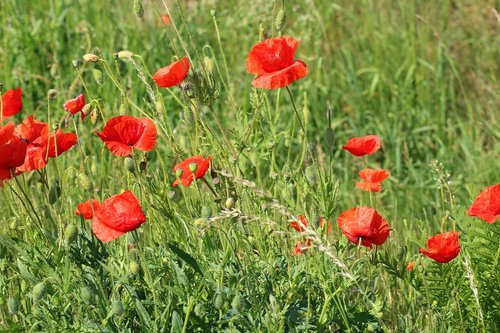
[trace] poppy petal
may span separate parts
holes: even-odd
[[[18,113],[22,110],[22,92],[21,87],[13,90],[7,90],[2,96],[2,116],[0,120],[4,121],[3,120],[12,116]]]
[[[294,55],[299,43],[296,39],[288,36],[281,36],[279,37],[269,38],[254,45],[248,55],[246,62],[246,68],[249,73],[256,74],[262,74],[274,72],[282,70],[290,66],[292,63]]]
[[[85,97],[83,93],[74,98],[69,100],[64,103],[64,109],[72,115],[74,115],[82,111],[82,110],[85,105]],[[83,120],[84,116],[82,113],[82,118]]]
[[[153,79],[158,86],[164,88],[175,86],[182,82],[185,78],[189,70],[189,62],[187,57],[183,57],[183,58],[167,66],[160,69],[153,75]]]
[[[357,244],[361,238],[362,245],[372,248],[372,244],[379,245],[383,244],[386,240],[390,232],[390,228],[386,221],[375,209],[367,207],[359,207],[357,208],[350,209],[344,212],[337,218],[337,222],[343,234],[354,244]]]
[[[289,66],[283,69],[274,72],[261,74],[256,77],[252,82],[252,86],[263,89],[276,89],[281,88],[287,86],[296,81],[304,77],[308,74],[308,70],[306,64],[299,60],[296,60]]]
[[[352,154],[359,157],[367,154],[371,155],[378,151],[380,147],[380,138],[375,135],[367,135],[369,136],[357,137],[351,138],[347,143],[347,144],[341,148],[348,151]]]
[[[370,182],[362,181],[364,182],[357,182],[356,187],[362,190],[370,192],[380,192],[382,188],[382,187],[380,183]]]
[[[78,205],[76,211],[75,209],[75,214],[78,216],[82,216],[82,218],[86,220],[94,218],[93,217],[95,212],[99,209],[100,205],[99,201],[95,199],[93,199],[81,203]]]
[[[457,257],[460,251],[460,248],[458,236],[458,232],[446,232],[435,235],[427,240],[426,245],[427,249],[420,248],[420,252],[423,254],[441,263],[446,263]]]
[[[383,169],[378,169],[380,170],[365,168],[367,169],[364,169],[359,172],[359,176],[363,179],[368,182],[379,183],[383,181],[388,177],[391,176],[389,172]]]
[[[500,183],[495,185],[486,187],[476,198],[468,210],[468,216],[474,216],[479,218],[491,224],[497,221],[500,216]]]

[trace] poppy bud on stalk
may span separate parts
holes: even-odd
[[[57,90],[53,89],[51,89],[49,90],[47,95],[49,99],[54,99],[57,95],[58,91],[57,93]]]
[[[83,60],[86,62],[95,63],[99,61],[99,57],[97,55],[89,53],[90,54],[86,54],[83,56]]]
[[[92,68],[92,73],[95,80],[98,85],[102,85],[104,82],[103,74],[102,71],[96,68],[94,68],[93,70]]]
[[[72,63],[75,68],[79,68],[80,67],[82,62],[81,59],[74,59],[73,58]]]
[[[198,164],[193,162],[194,163],[190,163],[189,165],[189,169],[192,173],[196,172],[198,168]]]
[[[141,19],[144,17],[144,12],[143,1],[141,0],[135,0],[134,3],[134,11],[137,17]]]
[[[180,169],[177,169],[175,173],[176,177],[176,178],[180,178],[183,174],[183,170],[179,168]]]
[[[325,138],[327,144],[329,148],[332,148],[334,144],[335,138],[335,134],[332,128],[330,127],[328,127],[326,131]]]
[[[94,125],[96,125],[99,119],[99,115],[100,116],[98,109],[97,111],[97,108],[93,108],[91,114],[91,123]]]
[[[116,316],[120,316],[123,314],[124,310],[123,306],[120,300],[114,300],[111,306],[111,313]]]
[[[90,179],[86,174],[82,173],[81,172],[78,176],[78,177],[80,184],[85,191],[92,191],[93,185],[92,187],[92,183]]]
[[[317,185],[317,178],[316,171],[312,165],[310,165],[306,167],[305,174],[306,179],[309,185],[313,188],[315,188]]]
[[[129,265],[130,272],[133,274],[135,274],[139,273],[140,269],[140,266],[138,262],[136,261],[131,261]]]
[[[228,209],[232,209],[234,207],[235,201],[232,197],[231,197],[227,198],[227,199],[225,203],[226,208]]]
[[[127,171],[128,171],[133,174],[134,174],[136,170],[135,161],[130,157],[126,157],[124,160],[124,165]]]
[[[120,59],[127,59],[132,57],[135,55],[131,52],[126,50],[122,50],[124,51],[121,51],[117,53],[117,57]]]
[[[286,23],[286,13],[284,9],[282,8],[281,8],[276,16],[275,21],[275,26],[278,31],[282,31],[283,28],[285,23]]]

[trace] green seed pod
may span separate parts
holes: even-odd
[[[92,71],[93,76],[95,80],[98,85],[102,85],[104,83],[104,79],[102,71],[96,68],[93,68]]]
[[[129,267],[131,273],[133,274],[137,274],[139,273],[141,268],[140,267],[139,263],[136,261],[134,260],[130,262]]]
[[[317,185],[317,175],[314,166],[310,165],[306,167],[305,172],[305,176],[308,183],[310,187],[314,189]]]
[[[224,296],[222,292],[218,292],[214,300],[214,307],[218,310],[220,310],[222,307],[224,303]]]
[[[82,114],[85,116],[89,115],[92,110],[92,105],[91,103],[87,103],[87,105],[86,103],[82,109]]]
[[[125,169],[129,172],[133,174],[136,172],[136,168],[135,161],[130,157],[125,157],[124,162]]]
[[[335,140],[335,134],[332,128],[328,127],[326,131],[325,138],[327,144],[329,148],[332,148],[334,144]]]
[[[88,304],[90,304],[92,300],[92,294],[91,289],[85,286],[81,288],[80,292],[80,296],[82,301]]]
[[[316,229],[319,228],[320,224],[320,216],[318,214],[314,213],[310,218],[310,222],[312,226]]]
[[[93,187],[92,182],[89,177],[85,174],[84,173],[80,173],[78,176],[78,179],[80,184],[84,190],[89,192],[92,191]]]
[[[32,293],[33,298],[33,302],[37,303],[38,302],[43,299],[44,296],[47,288],[45,283],[43,282],[41,282],[34,286]]]
[[[175,172],[176,178],[180,178],[183,174],[183,170],[179,168],[179,170],[178,168]]]
[[[68,246],[73,243],[73,242],[76,238],[78,234],[78,229],[75,224],[71,223],[66,228],[64,234],[65,241]]]
[[[278,31],[282,31],[283,27],[286,22],[286,13],[283,7],[278,12],[275,19],[275,27]]]
[[[51,89],[49,90],[47,95],[49,99],[54,99],[57,95],[58,91],[57,93],[57,90],[53,89]]]
[[[112,302],[111,309],[111,313],[116,316],[120,316],[123,314],[124,310],[123,306],[120,300],[115,300]]]
[[[53,183],[49,191],[49,204],[52,205],[58,200],[61,194],[61,190],[59,182],[60,181],[56,178]]]
[[[201,209],[201,217],[207,219],[209,219],[212,215],[212,209],[208,206],[203,206]]]
[[[134,11],[136,16],[140,19],[142,19],[144,16],[144,12],[143,1],[141,0],[135,0],[134,3]]]
[[[231,209],[233,208],[235,204],[235,200],[231,197],[227,198],[227,199],[225,203],[225,205],[227,209]]]
[[[405,258],[406,254],[406,246],[402,245],[403,246],[398,246],[397,252],[396,253],[396,257],[398,261],[402,261]]]
[[[193,162],[189,164],[189,170],[193,173],[195,173],[196,172],[198,168],[198,164],[194,162]]]
[[[205,56],[203,60],[206,69],[209,74],[212,74],[214,69],[214,62],[212,58]]]
[[[19,302],[15,299],[13,298],[9,298],[8,303],[8,310],[11,314],[15,315],[19,312],[20,306]]]
[[[216,10],[212,10],[210,11],[211,15],[211,16],[215,17],[217,14]]]

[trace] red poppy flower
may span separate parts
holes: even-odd
[[[74,146],[77,142],[77,136],[73,133],[63,133],[61,129],[58,129],[56,133],[48,131],[48,128],[45,128],[38,139],[34,141],[34,144],[43,147],[46,153],[48,149],[48,158],[54,158],[59,156]]]
[[[153,79],[159,87],[166,88],[178,85],[185,79],[189,70],[189,62],[187,57],[183,57],[183,58],[167,66],[160,69],[153,75]]]
[[[296,256],[300,255],[304,252],[308,250],[311,244],[311,240],[309,238],[307,241],[303,242],[299,241],[297,242],[295,247],[292,249],[291,254],[292,256]]]
[[[304,232],[306,227],[308,226],[308,221],[305,215],[302,215],[298,216],[299,221],[293,221],[288,225],[293,228],[297,231],[300,232]],[[320,228],[322,228],[326,222],[326,220],[324,217],[320,217]],[[330,234],[332,226],[331,223],[328,223],[327,230],[327,234]],[[298,222],[300,221],[301,223]]]
[[[124,193],[111,196],[103,202],[94,214],[92,221],[92,229],[97,238],[104,242],[109,242],[121,236],[125,233],[136,229],[147,220],[146,219],[139,202],[133,193],[129,191],[125,191]]]
[[[162,15],[161,17],[164,24],[164,25],[168,26],[170,24],[171,20],[169,16],[165,14],[166,15]]]
[[[500,216],[500,183],[495,185],[486,187],[476,198],[472,204],[469,208],[468,212],[468,216],[474,216],[479,218],[491,224],[497,221]]]
[[[8,125],[0,129],[0,180],[3,181],[12,177],[12,171],[17,167],[23,164],[25,158],[27,146],[26,142],[13,134],[13,129],[12,125],[8,124]]]
[[[406,269],[408,270],[406,271],[411,271],[414,267],[415,266],[415,262],[411,261],[413,262],[409,262]]]
[[[72,115],[74,115],[81,111],[85,105],[85,97],[83,93],[74,98],[69,100],[64,103],[64,109]],[[85,117],[85,114],[82,112],[81,117],[82,121]]]
[[[441,263],[446,263],[458,256],[460,249],[459,241],[457,232],[444,232],[436,235],[427,240],[426,245],[427,249],[420,248],[420,252],[425,255]]]
[[[14,90],[8,90],[3,94],[2,99],[2,116],[0,120],[4,121],[3,120],[12,116],[20,112],[22,108],[22,92],[21,88],[18,88]]]
[[[361,239],[361,245],[372,248],[372,244],[379,245],[383,244],[389,235],[390,229],[386,221],[375,209],[367,207],[358,207],[345,211],[338,217],[337,222],[343,234],[354,244],[358,244],[359,239]]]
[[[278,89],[289,85],[295,81],[304,77],[308,74],[308,70],[306,64],[299,60],[293,60],[294,55],[299,43],[296,39],[288,36],[276,37],[265,40],[253,46],[247,57],[246,64],[246,68],[249,73],[258,75],[253,81],[251,85],[257,88],[270,89]]]
[[[356,156],[362,156],[367,154],[371,155],[380,149],[380,138],[375,135],[367,135],[369,136],[357,137],[351,138],[347,143],[347,144],[341,148],[348,151],[352,154]]]
[[[145,152],[152,150],[156,144],[156,136],[157,134],[156,127],[153,121],[148,118],[142,117],[137,118],[126,115],[122,115],[110,119],[105,126],[102,132],[96,133],[106,145],[113,155],[125,157],[129,156],[132,152],[133,147]]]
[[[30,144],[40,137],[43,130],[49,126],[46,123],[33,119],[33,115],[31,115],[24,119],[22,123],[17,126],[15,130],[16,135],[17,135],[25,140]]]
[[[382,187],[380,183],[384,180],[390,175],[387,171],[382,169],[378,170],[370,169],[367,168],[360,171],[359,173],[360,177],[365,180],[362,182],[357,182],[356,187],[366,191],[373,192],[380,192]]]
[[[206,160],[200,155],[196,155],[185,160],[179,163],[174,166],[173,170],[176,174],[177,179],[175,181],[172,186],[176,187],[180,183],[185,186],[190,186],[193,180],[195,179],[203,178],[205,174],[208,170],[210,165],[211,157],[212,156],[208,156]]]
[[[75,211],[76,216],[81,216],[86,220],[92,219],[94,215],[94,213],[98,210],[100,206],[100,202],[95,199],[93,199],[80,203]]]
[[[16,169],[16,173],[27,172],[42,169],[47,165],[48,158],[45,144],[40,144],[40,138],[43,132],[48,131],[48,125],[45,123],[34,119],[32,115],[30,115],[20,124],[15,128],[15,134],[24,140],[28,144],[24,163]]]

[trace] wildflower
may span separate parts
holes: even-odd
[[[2,96],[2,113],[0,121],[10,117],[20,112],[22,108],[22,88],[18,88],[13,90],[7,90]]]
[[[152,150],[156,144],[156,135],[157,133],[155,124],[151,119],[143,117],[136,118],[128,115],[123,115],[112,118],[108,121],[102,132],[98,132],[96,133],[106,145],[113,155],[122,156],[122,157],[129,156],[132,152],[133,147],[145,152]]]
[[[371,155],[380,149],[380,138],[375,135],[367,135],[369,136],[357,137],[351,138],[347,143],[347,144],[342,147],[343,150],[347,150],[352,154],[356,156],[363,156],[367,154]]]
[[[171,22],[171,20],[169,16],[165,14],[161,16],[161,18],[165,26],[168,26]]]
[[[83,93],[74,98],[69,100],[64,103],[64,109],[72,115],[79,113],[77,112],[81,112],[81,117],[82,121],[85,118],[86,114],[82,112],[83,109],[85,105],[85,97]]]
[[[47,156],[50,158],[54,158],[60,155],[73,147],[77,142],[77,136],[73,133],[65,133],[60,129],[57,130],[57,132],[49,132],[47,127],[42,130],[41,136],[33,143],[45,148],[44,151],[47,151]]]
[[[139,202],[135,195],[131,191],[126,191],[121,194],[114,195],[105,200],[95,212],[92,221],[92,230],[98,239],[104,242],[109,242],[121,236],[127,232],[137,229],[146,219]]]
[[[166,88],[178,85],[185,79],[190,68],[188,58],[184,56],[183,58],[167,66],[160,69],[153,75],[153,79],[159,87]]]
[[[257,88],[270,89],[278,89],[289,85],[295,81],[304,77],[308,74],[308,70],[306,64],[299,60],[293,60],[294,55],[299,43],[296,39],[288,36],[281,36],[267,39],[253,46],[247,57],[246,64],[246,68],[249,73],[258,75],[253,81],[251,85]]]
[[[19,166],[23,164],[25,159],[27,148],[26,142],[14,134],[14,123],[10,123],[0,128],[0,182],[11,178],[14,170]]]
[[[309,238],[307,241],[303,242],[299,241],[297,242],[295,247],[292,249],[291,254],[292,256],[296,256],[300,255],[304,252],[308,250],[311,244],[311,240]]]
[[[337,222],[343,234],[354,244],[357,244],[361,238],[361,245],[372,248],[372,244],[379,245],[383,244],[389,235],[390,229],[386,221],[375,209],[367,207],[360,207],[351,209],[344,212],[338,217]]]
[[[363,190],[371,192],[381,192],[381,182],[387,178],[391,174],[385,170],[381,169],[377,170],[367,168],[360,171],[359,174],[364,181],[356,183],[356,187]]]
[[[415,266],[415,262],[411,261],[412,262],[409,262],[406,269],[408,270],[406,271],[410,271],[413,270],[414,266]]]
[[[89,220],[93,218],[95,212],[99,209],[100,205],[101,205],[99,201],[95,199],[93,199],[80,203],[75,211],[76,216],[81,216],[84,220]]]
[[[196,179],[203,178],[205,174],[208,170],[210,165],[211,157],[212,156],[208,156],[205,160],[202,155],[197,155],[189,158],[175,165],[173,169],[176,174],[176,179],[172,186],[176,187],[180,183],[185,186],[190,186],[193,180]],[[190,169],[194,169],[192,164],[195,164],[197,167],[193,173]]]
[[[420,248],[420,252],[423,254],[441,263],[447,263],[459,255],[460,247],[458,237],[458,232],[444,232],[436,235],[427,240],[426,245],[427,249]]]
[[[300,215],[296,221],[293,221],[288,225],[293,228],[297,231],[299,232],[303,232],[306,230],[304,229],[308,227],[308,220],[306,216],[304,215]],[[320,228],[322,228],[326,222],[326,220],[324,217],[320,217]],[[328,222],[327,227],[327,233],[330,234],[331,232],[332,224]]]
[[[500,216],[500,183],[495,185],[486,187],[476,198],[472,204],[469,208],[468,212],[468,216],[474,216],[480,218],[488,223],[492,224],[497,221]]]

